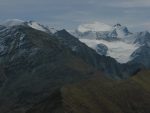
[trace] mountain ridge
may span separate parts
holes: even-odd
[[[99,29],[95,30],[96,28],[91,29],[84,32],[77,30],[73,31],[75,32],[70,32],[70,33],[78,38],[79,38],[79,40],[96,51],[97,51],[97,53],[101,55],[102,54],[99,50],[98,52],[98,45],[100,44],[104,44],[108,49],[106,52],[105,56],[109,56],[115,59],[120,63],[125,63],[135,61],[133,62],[137,62],[139,61],[133,59],[136,59],[132,54],[139,50],[138,49],[142,48],[142,51],[146,51],[145,50],[142,46],[149,46],[150,40],[150,33],[147,31],[134,33],[130,32],[126,26],[123,26],[119,23],[111,27],[111,31],[110,29],[107,29],[107,31],[100,31]],[[141,62],[143,61],[139,62],[146,66],[145,67],[149,68],[145,62]],[[147,54],[141,52],[142,55]],[[147,60],[150,56],[147,56]],[[145,61],[148,62],[150,62],[149,60]],[[86,27],[85,25],[84,27]],[[101,27],[103,27],[102,25]],[[142,60],[142,57],[141,58]]]
[[[138,107],[132,104],[137,103],[137,98],[142,97],[138,106],[143,106],[139,110],[144,110],[149,111],[149,107],[143,105],[145,101],[149,106],[149,102],[144,98],[150,98],[147,94],[148,87],[146,87],[149,83],[147,78],[146,84],[143,84],[143,81],[135,80],[139,82],[143,87],[138,88],[136,83],[132,83],[129,79],[136,75],[138,72],[145,68],[141,63],[131,62],[123,64],[118,63],[116,60],[108,56],[103,55],[99,55],[94,49],[92,49],[75,37],[65,30],[60,30],[53,33],[45,32],[45,31],[33,28],[27,25],[17,25],[19,24],[8,27],[6,26],[0,26],[0,112],[5,113],[71,113],[69,112],[76,113],[87,113],[87,110],[92,113],[103,112],[109,112],[116,113],[116,111],[128,112],[124,109],[123,105],[129,107],[130,113],[136,110],[130,109],[130,106],[136,108]],[[135,98],[131,98],[137,90],[139,91],[139,95],[135,96]],[[123,104],[123,102],[117,101],[121,99],[127,103]],[[134,92],[129,92],[132,88]],[[111,90],[113,95],[109,95]],[[126,98],[125,94],[129,95]],[[117,88],[112,86],[116,85]],[[92,105],[94,107],[88,107]],[[114,96],[117,94],[119,96]],[[113,100],[114,97],[116,101]],[[101,99],[104,101],[99,101]],[[108,106],[112,105],[113,107]],[[129,80],[129,82],[125,82]],[[123,90],[125,87],[125,91]],[[100,96],[96,95],[100,94]],[[144,94],[143,96],[140,94]],[[116,105],[120,104],[120,106]]]

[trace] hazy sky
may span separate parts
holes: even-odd
[[[112,25],[118,23],[118,22],[129,27],[132,30],[138,31],[149,30],[150,32],[150,0],[0,0],[0,21],[3,21],[7,19],[12,19],[33,20],[37,21],[44,24],[48,24],[52,26],[55,26],[68,29],[72,29],[76,28],[79,24],[84,23],[96,21],[99,21],[103,23],[107,23]]]

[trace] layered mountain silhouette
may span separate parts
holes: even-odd
[[[25,22],[20,20],[8,20],[0,26],[0,112],[5,113],[88,113],[113,113],[117,112],[124,113],[132,113],[137,112],[144,113],[148,113],[150,109],[149,108],[149,96],[150,98],[148,86],[149,77],[147,77],[150,71],[141,71],[149,67],[149,64],[141,63],[140,60],[136,61],[135,59],[129,62],[123,64],[119,63],[113,58],[104,54],[99,54],[93,49],[89,47],[79,39],[72,35],[66,30],[56,30],[53,28],[47,27],[34,21]],[[142,56],[138,56],[141,46],[132,56],[139,60]],[[104,49],[108,49],[106,45],[98,44],[100,53]],[[143,43],[145,42],[136,40],[134,43]],[[141,98],[138,104],[136,104],[140,96]],[[136,93],[139,92],[139,94],[133,98]],[[145,38],[147,39],[147,34],[146,34]],[[147,61],[149,59],[143,58]],[[148,47],[146,51],[149,51]],[[145,56],[146,58],[147,52]]]

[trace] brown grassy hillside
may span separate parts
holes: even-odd
[[[64,106],[67,113],[150,113],[150,71],[142,71],[135,76],[131,78],[128,80],[122,80],[118,81],[114,80],[110,80],[105,78],[98,77],[98,78],[86,81],[83,83],[67,86],[62,89],[63,101]]]

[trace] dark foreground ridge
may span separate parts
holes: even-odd
[[[132,93],[131,89],[137,88],[136,83],[132,84],[132,80],[129,80],[129,84],[123,82],[119,82],[119,83],[114,80],[110,80],[105,78],[106,76],[110,78],[117,79],[122,79],[127,78],[131,76],[135,73],[139,71],[141,66],[134,64],[119,64],[113,59],[109,57],[101,56],[64,30],[58,32],[54,34],[50,34],[40,31],[31,28],[27,26],[16,26],[8,28],[0,26],[0,91],[0,113],[81,113],[79,112],[86,113],[89,108],[89,113],[97,113],[96,111],[92,111],[96,106],[101,105],[102,109],[102,113],[107,113],[107,106],[105,106],[105,99],[104,102],[104,106],[102,103],[95,105],[96,98],[97,94],[106,90],[106,94],[112,94],[108,92],[113,90],[112,85],[118,85],[118,89],[114,89],[114,93],[118,91],[118,94],[122,100],[121,99],[121,103],[125,101],[130,98],[130,92],[132,97]],[[147,107],[150,101],[148,101],[149,97],[148,91],[141,87],[140,89],[138,86],[139,93],[138,97],[141,96],[147,97],[147,100],[140,100],[142,106],[140,113],[148,113],[149,109]],[[121,89],[128,87],[127,85],[131,86],[129,94],[129,98],[127,97],[125,98]],[[121,109],[123,113],[125,113],[122,107],[117,107],[115,110]],[[75,86],[72,84],[81,84],[81,87]],[[106,97],[106,103],[110,104],[108,100],[109,98]],[[95,77],[97,79],[94,83],[92,82]],[[117,104],[117,100],[111,103]],[[97,99],[104,97],[101,93],[102,97],[97,97]],[[87,100],[91,98],[95,98],[94,100]],[[137,106],[134,104],[132,109]],[[87,81],[89,80],[89,83],[81,81]],[[138,98],[132,101],[138,101]],[[92,95],[88,94],[93,91]],[[77,109],[80,104],[81,108]],[[111,108],[110,111],[115,112]],[[81,99],[81,102],[77,101]],[[85,90],[89,88],[90,90]],[[99,100],[96,101],[99,103]],[[91,90],[91,92],[87,92]],[[107,95],[111,97],[111,95]]]
[[[26,112],[29,113],[149,113],[150,111],[150,81],[150,71],[142,71],[133,77],[128,80],[122,80],[120,81],[112,80],[102,77],[99,76],[90,80],[84,81],[80,83],[64,86],[61,90],[57,91],[52,95],[45,100],[35,105],[30,109]]]

